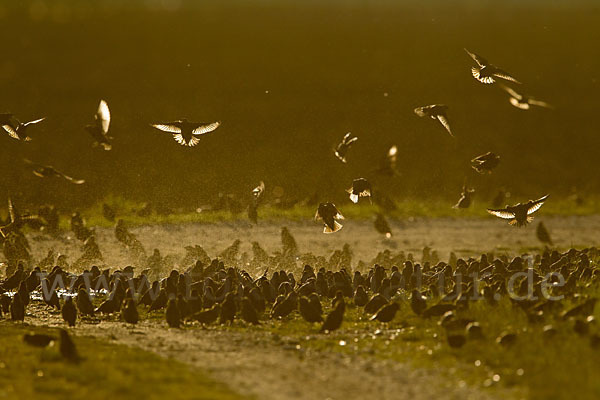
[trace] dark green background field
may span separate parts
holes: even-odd
[[[600,191],[598,172],[600,81],[600,2],[487,2],[465,1],[406,2],[162,1],[16,1],[0,3],[0,26],[3,56],[0,60],[0,111],[12,111],[23,119],[47,116],[47,121],[35,128],[34,142],[24,144],[1,136],[1,195],[8,189],[24,203],[81,201],[90,204],[109,194],[136,200],[194,207],[215,197],[218,192],[245,194],[263,179],[270,188],[280,184],[291,197],[305,198],[318,191],[320,199],[339,200],[353,177],[366,176],[393,143],[399,145],[401,178],[374,183],[398,197],[456,199],[466,175],[485,200],[501,185],[526,199],[546,194],[567,195],[574,186],[586,194]],[[556,110],[519,111],[511,106],[502,90],[477,83],[470,75],[471,62],[462,47],[478,52],[524,81],[523,90],[556,105]],[[184,117],[205,121],[222,120],[222,126],[193,149],[178,146],[169,135],[153,130],[147,123]],[[94,149],[83,127],[91,118],[101,97],[107,100],[113,113],[114,151]],[[25,156],[87,180],[81,187],[55,181],[45,185],[25,169],[20,160]],[[436,123],[415,117],[413,107],[446,102],[457,139],[456,144]],[[469,168],[468,159],[487,150],[497,152],[503,160],[495,175],[477,178]],[[333,157],[332,148],[348,130],[360,137],[345,166]]]

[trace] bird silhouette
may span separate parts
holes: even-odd
[[[480,155],[476,157],[471,160],[471,165],[474,170],[481,174],[485,174],[486,173],[491,174],[492,170],[498,166],[500,162],[500,157],[495,154],[491,152],[487,152],[487,153]]]
[[[546,195],[537,200],[531,200],[525,204],[518,203],[512,206],[507,206],[502,209],[488,209],[487,211],[491,214],[497,217],[510,220],[509,224],[514,226],[521,227],[526,225],[533,220],[532,214],[538,210],[544,203],[548,197],[548,195]]]
[[[347,152],[354,142],[358,140],[357,136],[351,137],[352,134],[349,131],[343,138],[341,142],[337,146],[334,151],[334,155],[341,161],[345,164],[347,162],[346,157]]]
[[[9,113],[10,114],[0,114],[0,121],[2,129],[12,138],[17,140],[26,141],[31,141],[32,139],[27,133],[29,125],[30,126],[41,122],[46,118],[42,118],[23,123],[18,120],[14,115]]]
[[[386,236],[388,239],[392,237],[392,231],[390,226],[387,220],[383,214],[381,213],[376,213],[376,217],[374,221],[374,226],[377,231],[378,232]]]
[[[340,328],[342,324],[345,310],[345,304],[343,301],[337,303],[335,307],[327,316],[320,330],[321,333],[329,333],[334,331]]]
[[[465,48],[465,52],[477,63],[477,66],[472,67],[471,70],[473,77],[483,84],[494,84],[498,78],[520,84],[520,82],[510,74],[494,65],[489,63],[486,59],[476,54],[471,52]]]
[[[368,197],[371,202],[371,198],[372,188],[370,183],[364,178],[358,178],[353,180],[352,187],[346,190],[349,194],[350,200],[354,203],[358,203],[360,197]]]
[[[69,295],[65,300],[65,302],[62,307],[61,312],[64,321],[70,326],[74,326],[77,318],[77,310],[73,302],[73,298]]]
[[[535,106],[552,109],[554,107],[548,103],[534,98],[518,92],[513,88],[504,85],[500,85],[501,88],[506,91],[509,95],[509,100],[510,104],[519,109],[523,110],[527,110],[531,109],[531,106]]]
[[[107,151],[112,149],[111,141],[113,138],[108,135],[111,119],[110,111],[105,100],[100,100],[98,108],[94,116],[94,120],[93,124],[87,125],[85,127],[86,131],[91,135],[94,140],[94,146],[100,145]]]
[[[549,245],[552,246],[553,244],[550,234],[544,223],[540,221],[537,226],[536,231],[536,235],[537,237],[541,242]]]
[[[85,183],[85,180],[81,179],[76,179],[61,172],[52,166],[39,164],[27,159],[24,159],[25,164],[26,164],[31,168],[34,175],[43,178],[59,178],[64,179],[69,182],[75,184],[79,185]]]
[[[210,123],[200,122],[191,122],[183,118],[180,120],[169,122],[151,124],[152,127],[164,132],[171,133],[176,142],[184,146],[192,147],[197,145],[200,141],[200,136],[204,134],[209,133],[217,129],[220,125],[219,121]]]
[[[458,201],[453,207],[453,208],[458,209],[464,209],[469,208],[472,202],[472,197],[475,192],[474,188],[469,188],[467,185],[466,180],[462,188],[461,195]]]
[[[333,203],[320,203],[314,218],[317,221],[321,220],[324,224],[324,228],[323,233],[333,233],[339,231],[344,226],[337,221],[345,219]]]
[[[434,105],[429,105],[415,108],[414,111],[415,114],[420,117],[428,117],[435,120],[439,121],[440,123],[453,138],[455,136],[452,132],[447,115],[448,106],[443,104],[432,104]]]

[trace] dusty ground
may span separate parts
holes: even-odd
[[[261,399],[361,399],[366,397],[378,399],[463,399],[512,398],[514,393],[481,391],[449,377],[445,372],[420,369],[404,364],[378,360],[362,355],[347,356],[335,353],[297,349],[294,343],[276,340],[268,334],[226,332],[201,329],[168,330],[162,323],[146,321],[133,328],[118,322],[105,322],[97,324],[80,324],[73,333],[95,336],[152,351],[164,357],[171,357],[209,372],[219,381],[225,382],[241,393],[253,395]],[[368,260],[386,248],[419,254],[424,246],[432,247],[445,259],[451,250],[460,255],[469,255],[486,250],[516,252],[529,247],[540,245],[536,238],[534,225],[521,229],[513,228],[496,219],[434,219],[420,220],[390,221],[395,236],[389,241],[377,233],[369,221],[347,221],[342,231],[332,235],[323,235],[318,224],[296,222],[271,224],[262,222],[256,228],[243,223],[226,223],[206,225],[193,224],[177,226],[145,226],[132,229],[149,252],[156,247],[164,254],[183,256],[185,245],[200,244],[213,257],[238,238],[242,241],[242,251],[250,251],[251,241],[257,240],[269,253],[280,249],[280,227],[286,225],[295,237],[301,252],[309,251],[325,256],[347,243],[351,245],[356,259]],[[583,217],[546,217],[542,219],[559,246],[584,245],[597,245],[600,238],[600,216]],[[80,255],[80,244],[66,233],[59,239],[51,239],[39,234],[30,234],[35,258],[43,257],[51,246],[67,255],[71,261]],[[98,242],[108,264],[121,267],[128,261],[128,253],[115,241],[112,229],[96,229]],[[63,325],[59,315],[36,312],[25,321],[34,324]]]
[[[598,245],[600,241],[600,216],[571,216],[567,217],[539,217],[530,225],[524,228],[515,228],[496,218],[453,218],[398,220],[389,220],[394,236],[389,240],[374,230],[372,221],[346,221],[342,230],[335,234],[321,234],[321,225],[310,222],[280,222],[272,223],[261,221],[258,226],[252,226],[243,221],[230,223],[145,226],[132,229],[149,253],[156,247],[165,255],[184,256],[184,246],[199,244],[212,256],[216,256],[236,239],[242,240],[241,250],[251,254],[251,241],[258,241],[269,253],[281,249],[280,230],[282,226],[287,226],[296,239],[300,252],[312,252],[317,255],[330,255],[333,250],[341,248],[346,242],[352,247],[355,262],[361,259],[367,261],[375,257],[379,251],[386,250],[413,252],[418,259],[424,246],[428,246],[437,251],[442,259],[446,259],[452,250],[459,256],[477,255],[489,251],[516,253],[532,247],[542,246],[535,236],[535,227],[539,221],[543,221],[557,246],[564,247]],[[73,261],[81,252],[81,243],[66,232],[60,240],[49,240],[46,235],[31,234],[35,258],[42,258],[52,246]],[[96,232],[100,248],[104,254],[107,264],[121,267],[130,257],[116,240],[112,229],[97,228]]]

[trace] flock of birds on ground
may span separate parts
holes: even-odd
[[[509,280],[515,273],[530,272],[534,280],[521,279],[516,283],[516,293],[524,298],[512,301],[533,324],[552,322],[543,326],[543,334],[550,337],[558,332],[554,324],[571,323],[578,334],[589,335],[592,346],[600,347],[600,336],[595,332],[594,307],[597,299],[584,297],[581,292],[598,281],[600,274],[596,261],[600,256],[598,249],[570,250],[564,253],[547,249],[530,263],[520,256],[511,259],[483,254],[480,258],[458,259],[453,256],[445,263],[426,248],[420,264],[402,252],[393,256],[388,250],[379,254],[368,269],[365,263],[350,274],[352,254],[349,245],[335,252],[330,259],[299,253],[294,238],[286,228],[282,229],[283,251],[270,257],[257,242],[253,243],[253,257],[239,258],[239,240],[212,260],[200,246],[188,247],[179,271],[156,250],[149,256],[136,236],[119,219],[115,228],[115,237],[145,269],[136,275],[131,265],[121,270],[99,269],[103,257],[94,234],[77,212],[71,216],[71,230],[82,243],[82,255],[70,267],[64,255],[56,255],[52,249],[44,259],[34,263],[27,238],[20,230],[26,225],[44,229],[50,234],[58,232],[59,215],[54,207],[44,205],[36,215],[18,213],[9,197],[9,220],[0,229],[7,266],[7,278],[0,282],[0,312],[15,321],[23,321],[31,304],[44,304],[50,312],[60,312],[66,324],[73,327],[79,322],[91,322],[114,314],[127,323],[137,324],[141,317],[138,308],[143,307],[146,315],[164,313],[168,327],[177,328],[194,321],[202,325],[230,324],[239,319],[249,324],[259,324],[265,320],[288,320],[294,312],[311,324],[320,324],[319,332],[329,333],[341,328],[347,308],[356,308],[370,319],[385,323],[393,321],[405,298],[415,316],[425,319],[437,318],[446,331],[448,345],[459,348],[468,340],[484,340],[486,332],[480,321],[466,317],[469,306],[479,296],[491,306],[509,294]],[[214,131],[221,123],[197,123],[183,120],[151,124],[155,129],[172,134],[177,144],[192,147],[199,143],[201,135]],[[547,194],[539,199],[487,211],[517,226],[525,226],[547,198]],[[107,103],[102,99],[93,124],[86,127],[96,145],[111,150],[110,113]],[[483,84],[494,84],[498,79],[519,84],[513,76],[473,53],[466,51],[477,65],[472,68],[472,75]],[[29,130],[44,118],[22,123],[13,114],[0,114],[0,128],[13,139],[30,142]],[[342,227],[343,215],[332,202],[320,203],[314,218],[323,222],[325,233],[338,232]],[[445,105],[435,104],[414,109],[416,115],[436,120],[453,136]],[[551,107],[546,103],[518,93],[514,88],[503,86],[510,96],[511,105],[526,110],[532,106]],[[498,165],[500,157],[490,152],[472,159],[472,168],[479,173],[488,174]],[[351,201],[357,204],[362,196],[371,200],[372,185],[365,178],[356,178],[348,192]],[[59,177],[75,184],[85,183],[48,166],[25,160],[36,176]],[[61,329],[61,352],[69,360],[80,359],[66,330]],[[333,153],[344,164],[349,148],[359,139],[348,132]],[[247,213],[254,222],[266,186],[262,183],[252,191],[253,201]],[[540,295],[546,283],[553,295],[559,295],[579,305],[565,310],[562,302],[549,300]],[[26,343],[43,347],[56,338],[47,335],[33,334],[24,337]],[[398,148],[394,146],[388,151],[384,172],[394,175]],[[469,208],[473,191],[465,184],[457,208]],[[518,339],[518,332],[507,332],[496,339],[501,345],[510,346]],[[379,214],[375,224],[379,231],[391,237],[391,231],[383,215]],[[542,224],[537,231],[540,240],[551,244],[550,236]],[[551,272],[565,277],[564,285],[557,280],[544,278]],[[293,274],[298,259],[305,265],[300,274]],[[105,204],[104,215],[115,220],[114,212]],[[265,270],[259,277],[253,277],[246,269]],[[67,271],[71,267],[85,270],[80,274]],[[167,268],[171,270],[166,277],[158,275]],[[481,283],[474,280],[474,273],[481,277]]]

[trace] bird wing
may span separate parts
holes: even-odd
[[[355,136],[348,140],[346,140],[347,136],[345,136],[344,139],[345,144],[348,145],[352,144],[353,143],[358,140],[358,137]]]
[[[10,125],[6,124],[1,127],[7,132],[9,136],[15,139],[20,140],[19,136],[17,135],[15,130]]]
[[[192,136],[187,144],[188,147],[193,147],[197,145],[200,141],[200,139],[196,137]]]
[[[61,172],[56,170],[56,173],[61,177],[74,184],[80,185],[81,184],[85,183],[85,180],[81,179],[76,179],[65,174]]]
[[[36,124],[43,121],[44,119],[45,121],[45,117],[35,120],[24,123],[23,126],[27,126],[32,124]]]
[[[451,136],[454,137],[454,136],[451,130],[448,119],[447,118],[445,115],[440,114],[435,117],[438,119],[438,120],[444,127]]]
[[[487,209],[487,212],[491,214],[500,218],[507,219],[514,219],[515,215],[505,209]]]
[[[16,219],[16,215],[11,197],[9,195],[8,200],[8,208],[10,220],[11,223],[15,221]]]
[[[550,104],[540,100],[530,98],[529,101],[530,104],[542,107],[553,109],[554,107]]]
[[[351,135],[351,132],[349,132],[345,134],[342,140],[343,143],[345,143]]]
[[[530,215],[537,211],[542,206],[549,195],[546,195],[541,198],[537,200],[533,201],[532,205],[528,208],[527,213],[527,215]]]
[[[192,134],[196,135],[200,135],[211,132],[215,130],[220,126],[220,122],[218,120],[217,122],[209,123],[203,123],[199,125],[199,126],[192,130]]]
[[[98,108],[96,116],[95,115],[96,120],[100,121],[103,133],[106,134],[109,128],[111,119],[110,111],[107,104],[105,100],[101,100]]]
[[[519,84],[521,84],[521,82],[519,81],[507,72],[500,69],[496,69],[496,71],[492,74],[495,76],[502,79],[513,82]]]
[[[484,58],[476,54],[471,52],[465,48],[464,47],[465,52],[481,67],[488,65],[488,61]]]
[[[180,127],[172,123],[160,123],[156,124],[151,124],[151,126],[155,128],[164,132],[172,133],[177,134],[181,134],[181,130],[182,131]]]
[[[518,100],[522,100],[523,98],[523,96],[517,92],[512,88],[508,86],[501,84],[500,83],[500,87],[504,90],[511,96],[517,99]]]
[[[523,110],[527,110],[531,108],[530,107],[529,103],[525,102],[522,102],[518,99],[514,97],[510,97],[509,100],[510,103],[514,106],[518,108]]]

